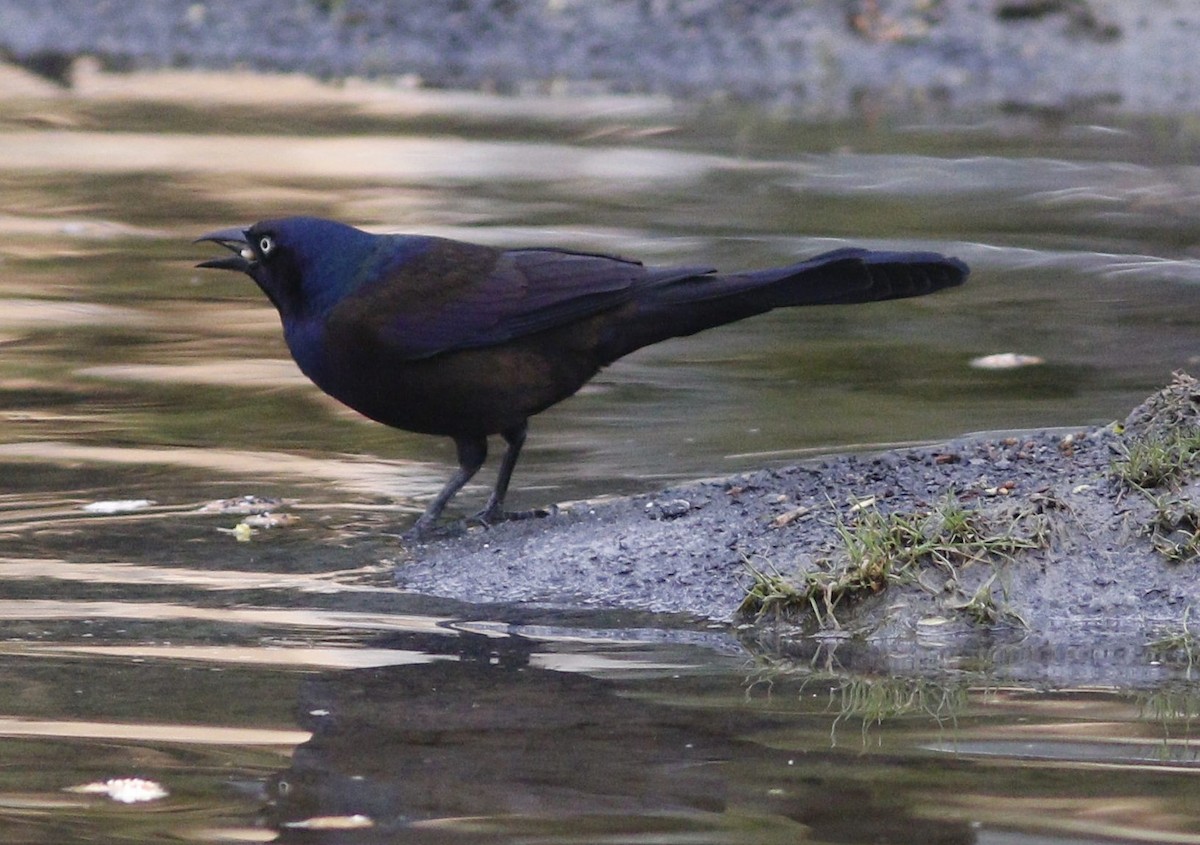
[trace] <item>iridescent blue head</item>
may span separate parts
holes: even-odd
[[[379,237],[339,222],[311,217],[292,217],[259,222],[245,229],[233,228],[215,231],[198,238],[196,242],[211,241],[226,247],[232,255],[199,263],[198,267],[234,270],[248,274],[267,295],[285,320],[322,315],[362,282],[364,270],[373,265]]]

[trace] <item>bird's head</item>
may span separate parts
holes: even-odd
[[[228,249],[232,254],[198,263],[197,267],[240,271],[250,276],[266,294],[285,319],[323,313],[358,283],[361,269],[370,261],[376,236],[339,222],[311,217],[292,217],[262,221],[244,229],[232,228],[215,231],[198,238],[196,242],[214,242]]]

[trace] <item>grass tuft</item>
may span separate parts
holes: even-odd
[[[1155,550],[1172,563],[1183,563],[1200,558],[1200,507],[1183,492],[1200,458],[1200,430],[1192,426],[1186,426],[1164,434],[1158,433],[1132,439],[1124,448],[1124,455],[1111,465],[1110,475],[1122,489],[1141,493],[1152,506],[1151,518],[1142,528],[1142,533],[1148,536]],[[1156,493],[1162,488],[1167,488],[1163,493]]]
[[[1158,659],[1163,660],[1173,659],[1183,656],[1189,675],[1200,653],[1200,637],[1189,627],[1190,605],[1184,612],[1181,623],[1178,627],[1161,628],[1154,640],[1147,644],[1148,651]]]
[[[1110,474],[1123,486],[1130,489],[1149,490],[1166,486],[1174,486],[1184,479],[1195,465],[1200,454],[1200,429],[1188,428],[1164,434],[1156,434],[1141,438],[1134,439],[1124,447],[1124,455],[1113,463]]]
[[[873,504],[856,508],[849,518],[840,516],[835,526],[842,552],[836,559],[821,559],[816,570],[805,572],[795,581],[784,576],[773,566],[769,574],[745,561],[752,582],[738,611],[757,618],[805,615],[811,611],[819,625],[837,627],[835,612],[840,607],[882,592],[890,584],[916,581],[922,567],[935,567],[943,570],[955,587],[959,582],[959,570],[966,565],[1008,559],[1020,551],[1044,547],[1048,541],[1045,520],[1033,513],[990,516],[979,510],[967,508],[958,497],[950,493],[931,509],[915,512],[883,512]],[[956,606],[974,618],[992,623],[1007,615],[991,595],[995,574],[978,590]]]

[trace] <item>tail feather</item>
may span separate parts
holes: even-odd
[[[853,250],[838,250],[805,263],[816,265],[802,269],[803,265],[793,266],[800,271],[787,274],[771,287],[782,285],[782,300],[778,306],[816,304],[852,304],[922,296],[962,284],[970,273],[967,265],[958,259],[930,252],[900,252]],[[862,274],[852,269],[855,262],[866,271],[868,281],[855,284],[851,279]]]
[[[712,275],[671,280],[649,291],[645,301],[663,305],[693,303],[737,297],[759,304],[761,312],[779,307],[827,304],[851,304],[920,296],[963,283],[970,271],[961,260],[930,252],[896,252],[846,248],[825,253],[794,265],[727,275]]]
[[[799,263],[783,267],[723,275],[710,273],[686,276],[666,271],[651,274],[637,298],[636,331],[626,323],[617,339],[610,361],[642,346],[675,336],[684,336],[781,307],[840,304],[856,304],[921,296],[964,283],[970,270],[961,260],[930,252],[873,251],[851,247],[828,252]]]

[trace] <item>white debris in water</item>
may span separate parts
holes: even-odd
[[[131,499],[129,500],[113,500],[92,502],[82,506],[82,510],[89,513],[106,514],[113,514],[130,512],[140,510],[153,505],[155,501],[144,499]]]
[[[978,369],[995,370],[1012,369],[1043,364],[1045,359],[1037,356],[1010,352],[987,355],[973,359],[968,363],[972,367]]]
[[[285,822],[282,827],[297,829],[322,830],[348,830],[374,827],[374,821],[367,816],[359,814],[345,816],[331,816],[315,817],[293,822]]]
[[[140,778],[115,778],[100,782],[94,782],[68,788],[67,791],[85,794],[94,794],[105,795],[115,801],[128,804],[153,801],[166,797],[169,793],[158,782]]]
[[[213,513],[227,515],[236,515],[260,513],[271,510],[286,504],[283,500],[252,495],[244,495],[244,496],[207,502],[196,510],[200,513]]]
[[[275,528],[292,526],[300,522],[300,518],[292,514],[267,512],[265,513],[248,515],[241,523],[252,528]]]

